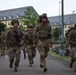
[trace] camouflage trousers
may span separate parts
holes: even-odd
[[[75,72],[76,70],[76,46],[71,46],[71,50],[70,54],[71,58],[70,61],[70,65],[69,65],[71,69],[73,66]]]
[[[20,58],[21,51],[20,48],[15,49],[13,48],[9,48],[9,61],[10,63],[14,63],[14,66],[17,67],[19,66]],[[15,60],[15,64],[14,62]]]
[[[26,51],[28,55],[29,64],[33,64],[33,59],[36,55],[36,51],[34,47],[33,49],[33,45],[27,45],[26,47]]]
[[[1,46],[1,55],[4,55],[5,51],[5,48],[3,43]]]
[[[72,46],[74,47],[71,47],[71,51],[70,56],[76,59],[76,46]]]
[[[47,40],[38,40],[37,47],[38,50],[40,55],[40,66],[41,68],[46,66],[46,62],[45,58],[47,57],[49,49],[49,41]]]

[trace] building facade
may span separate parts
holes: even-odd
[[[73,14],[64,15],[64,36],[65,34],[70,27],[71,29],[72,25],[73,27],[76,22],[76,14],[75,13]],[[57,27],[62,27],[62,22],[61,18],[63,17],[60,16],[55,16],[51,17],[48,17],[49,20],[53,30],[54,29]]]
[[[24,7],[12,9],[0,11],[0,21],[5,24],[8,26],[6,27],[11,27],[11,20],[16,19],[21,20],[21,19],[24,14],[24,13],[28,7],[30,7],[30,8],[34,10],[38,17],[39,15],[38,14],[32,6],[27,6],[27,7]],[[64,36],[66,32],[70,27],[71,27],[75,24],[73,23],[76,23],[76,14],[75,13],[73,14],[64,15]],[[55,27],[61,27],[62,23],[61,18],[61,16],[54,16],[52,17],[48,17],[49,20],[52,27],[53,30]],[[20,23],[21,25],[21,22]]]
[[[29,7],[37,14],[38,17],[38,14],[32,6],[28,6],[26,7],[24,7],[12,9],[0,11],[0,21],[6,25],[8,26],[6,27],[11,27],[11,20],[16,19],[18,19],[20,21],[22,17],[24,14],[24,13],[28,7]],[[20,23],[21,25],[21,22]]]

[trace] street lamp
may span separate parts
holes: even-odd
[[[76,10],[72,11],[72,22],[74,25],[74,15],[75,11]]]
[[[60,45],[61,39],[60,41],[61,35],[60,37],[61,33],[60,35],[61,28],[60,21],[60,6],[61,2],[59,2],[59,47]]]
[[[61,25],[62,29],[62,46],[61,44],[62,52],[62,57],[64,57],[64,0],[62,0],[62,27]]]

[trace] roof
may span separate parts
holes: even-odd
[[[69,15],[64,15],[64,24],[68,24],[66,25],[70,24],[74,24],[76,21],[76,14],[67,14]],[[52,25],[60,25],[62,21],[62,17],[60,16],[55,16],[51,17],[48,17],[49,20]]]
[[[6,17],[6,19],[9,19],[9,17],[16,18],[17,18],[17,14],[19,16],[23,16],[24,15],[24,11],[27,9],[25,8],[29,7],[35,11],[37,15],[38,15],[38,14],[32,6],[28,6],[26,7],[24,7],[12,9],[0,11],[0,16],[0,20],[3,20],[1,18]]]

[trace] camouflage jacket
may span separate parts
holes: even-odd
[[[13,47],[20,46],[20,42],[24,39],[24,35],[22,31],[19,29],[16,30],[16,31],[12,28],[8,30],[5,41],[5,46],[8,47]]]
[[[70,45],[72,46],[76,46],[76,28],[74,28],[69,32],[68,37],[69,41],[68,39]]]
[[[51,40],[52,36],[52,31],[51,26],[47,24],[46,25],[42,25],[40,22],[39,26],[38,24],[35,30],[35,35],[36,35],[38,39],[49,39],[50,38]]]
[[[65,46],[68,47],[69,45],[69,41],[70,37],[69,39],[69,33],[75,28],[73,27],[69,29],[65,34]]]
[[[30,33],[27,31],[26,33],[25,31],[24,42],[26,45],[33,44],[34,35],[33,31],[32,33]]]
[[[70,32],[71,31],[75,28],[74,27],[70,28],[65,34],[65,37],[68,38],[68,35]]]

